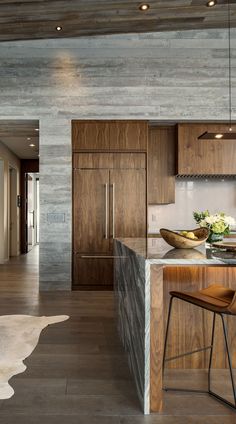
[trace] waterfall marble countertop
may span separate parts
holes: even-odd
[[[124,238],[114,240],[114,285],[118,328],[121,340],[128,357],[129,364],[143,412],[147,415],[151,412],[162,412],[163,406],[162,357],[163,359],[164,321],[169,299],[168,290],[173,289],[176,282],[176,289],[179,290],[179,280],[185,271],[180,269],[176,275],[174,271],[170,282],[168,275],[164,272],[164,268],[173,267],[208,267],[213,267],[213,274],[207,272],[188,274],[190,281],[186,278],[181,281],[182,290],[189,290],[192,286],[196,291],[208,283],[209,275],[215,275],[214,266],[222,269],[222,276],[225,272],[224,280],[230,283],[236,281],[234,269],[236,265],[236,252],[227,252],[212,248],[208,245],[204,244],[195,249],[174,249],[161,238]],[[177,343],[181,345],[186,336],[179,336]],[[182,334],[181,325],[176,334]],[[200,279],[196,281],[197,275]],[[180,315],[181,319],[185,315]]]
[[[167,244],[162,238],[120,238],[119,241],[132,251],[146,260],[151,264],[174,265],[226,265],[224,264],[232,265],[236,265],[236,252],[231,252],[225,251],[212,247],[206,243],[203,244],[194,249],[176,249]],[[236,242],[236,238],[229,241]]]

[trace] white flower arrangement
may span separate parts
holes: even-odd
[[[194,212],[193,215],[195,220],[199,225],[201,227],[205,227],[209,229],[211,233],[220,234],[229,234],[230,230],[230,228],[236,224],[236,222],[234,218],[230,216],[228,216],[224,213],[222,212],[211,215],[208,210],[207,211],[201,212]]]

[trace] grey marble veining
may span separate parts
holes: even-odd
[[[203,244],[194,249],[176,249],[167,244],[162,238],[123,238],[119,241],[137,255],[145,259],[147,263],[151,264],[172,265],[222,265],[226,263],[236,265],[236,253],[221,251],[218,249],[210,247],[208,244]],[[236,239],[230,238],[230,242],[236,242]]]
[[[145,413],[149,413],[149,373],[150,375],[149,362],[150,328],[150,314],[147,305],[150,304],[150,289],[146,283],[145,270],[145,259],[131,251],[127,255],[127,249],[125,245],[119,242],[115,242],[114,249],[115,256],[114,277],[118,326],[119,333],[124,347],[127,354],[130,368],[135,380],[138,395],[142,408]]]

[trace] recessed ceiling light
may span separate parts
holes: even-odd
[[[32,139],[29,137],[27,137],[27,140],[30,141]]]
[[[209,0],[206,4],[207,7],[212,7],[216,5],[217,4],[217,0]]]
[[[32,143],[28,145],[31,147],[35,147],[35,144]]]
[[[140,5],[139,8],[141,11],[147,11],[150,7],[150,5],[145,3],[144,3]]]
[[[223,134],[219,133],[215,135],[216,140],[217,139],[221,139],[223,136]]]
[[[56,30],[59,31],[63,30],[62,29],[62,27],[60,26],[56,26]]]
[[[35,128],[35,131],[39,131],[39,128]]]

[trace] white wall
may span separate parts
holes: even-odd
[[[197,226],[193,218],[193,211],[203,211],[208,209],[211,213],[222,212],[232,216],[236,219],[236,180],[220,179],[197,179],[197,180],[188,178],[187,180],[176,180],[176,200],[175,204],[165,205],[157,205],[149,206],[148,215],[148,229],[149,233],[157,233],[161,227],[172,229],[192,229],[197,227]]]
[[[9,168],[11,167],[15,169],[17,174],[17,195],[20,191],[20,161],[0,140],[0,159],[1,163],[0,182],[0,245],[1,243],[0,252],[0,263],[3,263],[9,259],[9,232],[10,228],[9,217],[9,204],[10,206],[9,189],[10,183]],[[16,216],[16,221],[15,223],[16,227],[13,231],[15,232],[16,236],[16,241],[15,251],[17,255],[20,253],[20,211],[17,207]]]

